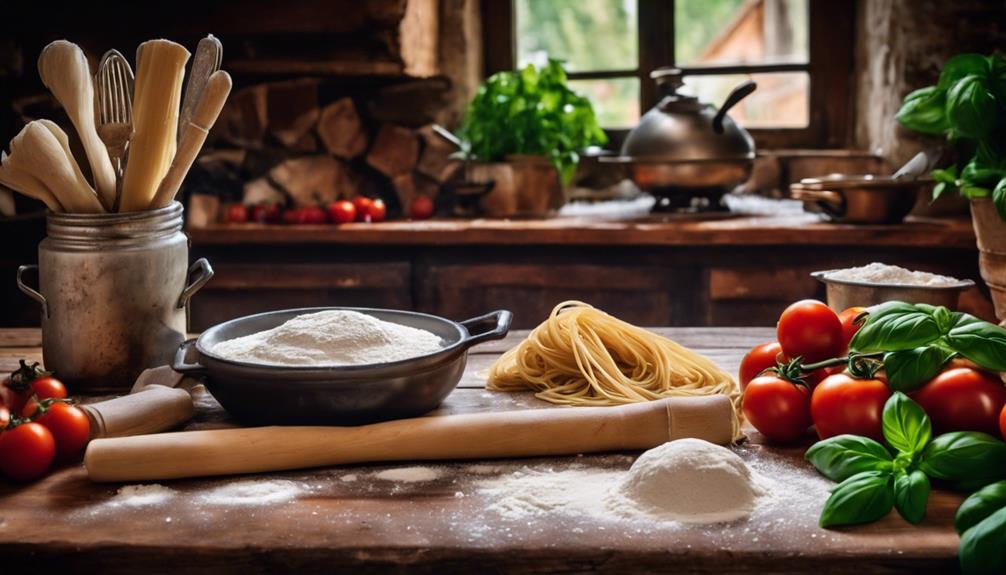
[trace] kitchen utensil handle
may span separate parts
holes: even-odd
[[[920,151],[893,174],[892,178],[896,180],[906,179],[909,180],[916,180],[934,167],[939,162],[943,151],[941,147],[931,147]]]
[[[723,121],[726,114],[731,108],[756,90],[757,86],[756,82],[750,80],[734,88],[727,97],[714,117],[712,124],[715,133],[722,134],[724,130],[723,125]]]
[[[679,397],[612,407],[565,407],[413,418],[355,427],[268,427],[194,431],[92,440],[83,459],[91,480],[101,482],[155,481],[190,477],[253,473],[369,462],[459,460],[517,457],[533,457],[650,449],[677,438],[694,437],[725,446],[732,440],[733,407],[725,395],[699,397]]]
[[[38,271],[38,265],[22,265],[17,269],[16,280],[18,288],[25,294],[42,305],[44,317],[49,318],[49,311],[46,298],[38,291],[25,284],[23,280],[23,275],[25,271],[32,270]]]
[[[177,305],[178,310],[184,308],[188,303],[193,295],[201,289],[214,275],[214,270],[206,258],[200,258],[190,266],[187,276],[192,281],[183,290],[179,298]]]
[[[463,149],[464,145],[461,139],[455,134],[439,124],[433,123],[431,128],[434,133],[443,140],[453,145],[459,150]]]
[[[196,339],[190,339],[185,341],[181,344],[176,352],[175,357],[172,363],[172,369],[179,373],[187,375],[201,375],[205,373],[205,367],[201,364],[197,362],[190,363],[188,358],[190,354],[195,347]]]
[[[498,310],[488,314],[460,322],[469,332],[469,337],[463,342],[467,348],[486,341],[502,339],[506,336],[509,331],[512,320],[512,312],[505,310]],[[472,334],[472,330],[483,324],[490,322],[491,320],[495,327],[489,331],[476,334]]]

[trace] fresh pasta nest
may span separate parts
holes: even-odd
[[[618,405],[678,396],[701,396],[722,394],[730,399],[734,409],[734,438],[741,438],[740,423],[741,390],[733,378],[708,359],[668,339],[614,317],[583,302],[567,301],[555,306],[547,320],[534,329],[526,340],[502,355],[490,368],[487,389],[501,391],[535,391],[538,398],[557,404],[572,405]]]

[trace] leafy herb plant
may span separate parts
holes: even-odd
[[[904,127],[924,133],[943,135],[968,151],[969,160],[959,172],[957,166],[942,170],[933,170],[932,177],[938,182],[934,189],[934,199],[947,191],[956,189],[967,198],[991,197],[1001,218],[1006,220],[1006,57],[998,53],[987,57],[979,54],[962,54],[948,60],[943,67],[937,84],[914,91],[907,95],[896,117]]]
[[[550,59],[548,65],[539,70],[531,64],[519,71],[495,73],[481,86],[467,109],[459,134],[465,143],[464,153],[466,157],[488,162],[501,161],[509,154],[546,155],[559,172],[563,183],[569,183],[579,161],[579,152],[587,146],[606,143],[606,136],[599,126],[590,100],[568,88],[565,70],[560,61]]]

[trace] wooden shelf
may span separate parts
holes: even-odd
[[[857,245],[896,247],[973,248],[975,243],[971,222],[966,218],[911,220],[899,225],[856,225],[825,223],[812,214],[781,217],[749,216],[708,219],[689,219],[678,216],[655,216],[629,221],[608,221],[577,218],[558,218],[538,220],[433,220],[420,222],[400,221],[369,224],[294,226],[252,224],[218,224],[186,230],[196,245],[285,244],[426,245],[588,245],[611,246],[651,245],[656,246],[838,246]]]

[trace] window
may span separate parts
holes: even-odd
[[[718,107],[732,88],[750,77],[760,88],[730,111],[732,116],[751,131],[760,147],[833,147],[847,144],[849,80],[851,74],[853,0],[482,0],[487,74],[557,58],[565,61],[572,86],[590,96],[603,126],[617,135],[634,126],[642,113],[657,103],[656,89],[649,75],[656,68],[672,65],[685,71],[685,90]]]

